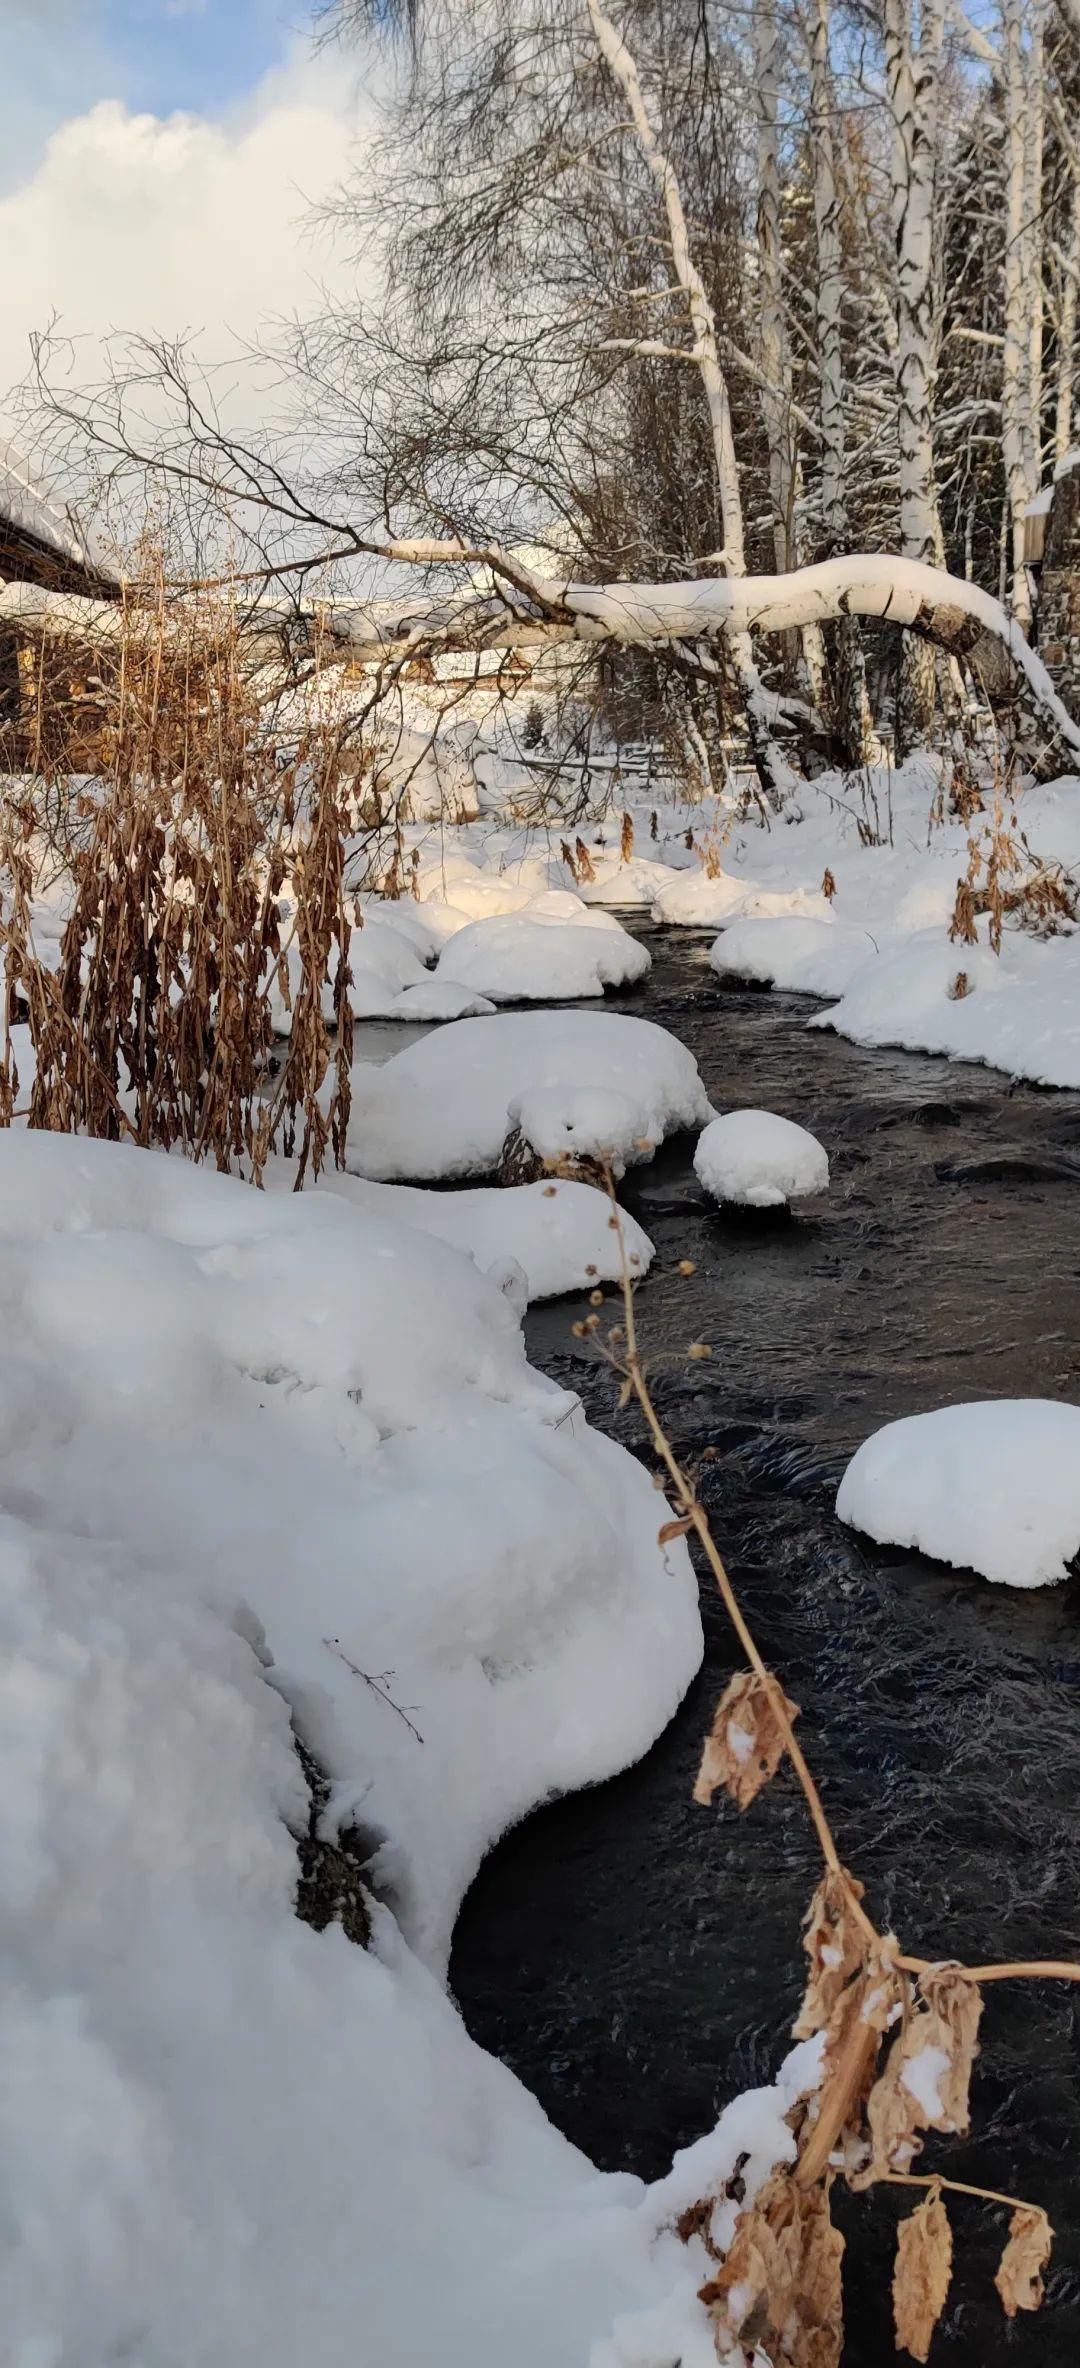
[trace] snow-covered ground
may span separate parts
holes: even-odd
[[[939,760],[921,757],[896,770],[881,766],[800,786],[798,809],[766,828],[756,810],[741,817],[733,800],[710,799],[696,805],[620,792],[620,807],[580,834],[586,861],[567,865],[562,825],[520,827],[489,813],[463,828],[429,824],[410,833],[420,902],[406,900],[440,936],[439,976],[453,976],[455,942],[482,916],[513,915],[531,945],[539,934],[529,921],[553,889],[572,893],[583,910],[567,930],[607,907],[633,907],[673,924],[718,932],[710,957],[718,972],[821,996],[829,1006],[807,1024],[830,1027],[862,1044],[894,1045],[984,1062],[1047,1084],[1080,1087],[1080,930],[1040,938],[1007,915],[1001,954],[991,951],[987,917],[978,918],[975,944],[949,938],[958,885],[969,872],[972,836],[984,847],[993,820],[992,801],[967,824],[950,814]],[[1069,776],[1047,787],[1019,790],[1002,809],[1025,870],[1056,863],[1080,881],[1080,777]],[[576,965],[561,967],[553,941],[546,999],[597,992],[603,974],[582,986]],[[533,994],[536,983],[504,984],[489,974],[491,995]],[[620,846],[624,810],[633,824],[633,845],[624,856]]]
[[[138,2359],[141,2368],[255,2367],[407,2368],[435,2353],[452,2368],[565,2368],[568,2362],[668,2361],[673,2324],[709,2338],[693,2297],[707,2257],[671,2234],[672,2213],[751,2151],[748,2185],[791,2151],[784,2088],[750,2097],[660,2190],[593,2172],[511,2076],[471,2044],[438,1979],[459,1894],[499,1829],[552,1789],[597,1778],[641,1752],[670,1715],[701,1654],[697,1596],[683,1541],[658,1545],[656,1492],[633,1459],[588,1427],[574,1399],[527,1367],[516,1311],[462,1253],[386,1213],[386,1197],[264,1193],[156,1153],[47,1135],[0,1135],[0,1294],[9,1345],[0,1397],[4,2004],[0,2057],[0,2311],[11,2368]],[[295,1920],[296,1834],[309,1813],[290,1717],[332,1780],[327,1822],[367,1832],[383,1897],[370,1951]]]

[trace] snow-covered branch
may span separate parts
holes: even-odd
[[[756,634],[775,635],[849,616],[889,623],[919,635],[978,671],[995,703],[1020,709],[1047,757],[1080,770],[1080,730],[1058,697],[1044,665],[1001,603],[980,587],[931,566],[883,554],[852,554],[776,576],[706,577],[671,583],[620,582],[592,585],[529,577],[528,589],[499,584],[503,555],[493,552],[494,588],[458,587],[441,596],[428,592],[376,603],[342,598],[284,603],[269,595],[243,614],[238,628],[260,658],[266,650],[320,642],[325,653],[377,661],[415,651],[533,647],[565,643],[692,646]],[[75,642],[117,646],[142,613],[155,632],[174,615],[177,630],[192,630],[184,605],[140,610],[16,583],[0,584],[0,618],[28,635],[46,634]]]

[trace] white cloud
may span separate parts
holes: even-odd
[[[4,258],[4,302],[0,315],[0,394],[25,376],[31,334],[56,313],[63,336],[77,340],[75,375],[91,380],[100,368],[102,342],[110,331],[197,332],[198,351],[214,362],[268,318],[309,306],[318,282],[335,277],[334,251],[310,231],[309,209],[331,193],[345,173],[350,142],[366,118],[342,75],[301,59],[273,72],[239,117],[223,124],[192,116],[133,115],[119,100],[106,100],[59,125],[34,172],[0,201],[0,251]]]

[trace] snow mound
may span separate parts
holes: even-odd
[[[863,1443],[848,1466],[836,1500],[838,1517],[882,1544],[914,1548],[953,1567],[973,1569],[992,1582],[1028,1589],[1061,1581],[1080,1548],[1080,1407],[1045,1400],[1000,1400],[951,1406],[887,1424]]]
[[[380,1067],[359,1063],[353,1070],[353,1108],[347,1154],[349,1172],[382,1181],[418,1181],[483,1175],[496,1169],[509,1128],[510,1103],[539,1090],[579,1094],[596,1089],[626,1098],[625,1129],[608,1148],[626,1165],[641,1159],[640,1142],[659,1143],[670,1131],[702,1125],[712,1114],[693,1056],[674,1036],[652,1022],[616,1013],[542,1011],[504,1014],[454,1023],[406,1048]]]
[[[445,1191],[375,1183],[337,1173],[326,1173],[317,1188],[346,1197],[356,1206],[417,1227],[465,1252],[505,1290],[508,1269],[521,1269],[528,1301],[558,1296],[600,1282],[620,1279],[618,1239],[611,1226],[608,1195],[592,1186],[561,1179],[504,1188]],[[627,1211],[620,1213],[629,1262],[637,1274],[647,1272],[655,1252],[647,1233]],[[291,1171],[282,1179],[291,1190]]]
[[[757,1109],[741,1109],[714,1119],[701,1134],[695,1150],[694,1169],[701,1183],[718,1201],[763,1208],[781,1205],[828,1189],[830,1164],[823,1146],[805,1129],[777,1114]]]
[[[657,891],[652,910],[657,921],[704,928],[718,927],[737,915],[778,915],[811,916],[828,922],[830,915],[828,901],[818,892],[802,888],[768,890],[754,881],[724,873],[711,878],[703,869],[669,874],[668,882]]]
[[[187,1589],[265,1636],[275,1682],[334,1787],[335,1814],[353,1815],[383,1843],[378,1861],[411,1939],[441,1965],[458,1899],[494,1835],[550,1790],[586,1782],[637,1755],[669,1716],[699,1654],[696,1594],[687,1560],[657,1547],[655,1496],[638,1466],[587,1425],[574,1398],[528,1368],[516,1308],[461,1252],[380,1210],[354,1208],[332,1193],[266,1194],[160,1154],[43,1134],[0,1136],[0,1304],[12,1342],[0,1412],[7,1486],[47,1505],[58,1524],[136,1551],[163,1585],[181,1571]],[[355,1671],[394,1672],[388,1687],[424,1740]]]
[[[670,869],[665,863],[643,857],[632,857],[627,861],[607,859],[596,853],[594,857],[594,879],[577,881],[577,894],[589,907],[652,908],[662,890],[666,889],[671,879]]]
[[[709,964],[718,976],[752,980],[797,992],[842,996],[862,969],[875,959],[875,945],[865,931],[820,919],[788,916],[784,917],[742,917],[731,922],[709,949]]]
[[[607,1160],[616,1174],[623,1172],[628,1147],[642,1157],[651,1155],[661,1138],[653,1125],[637,1137],[633,1133],[637,1105],[626,1093],[601,1086],[568,1087],[534,1088],[509,1105],[508,1119],[519,1127],[526,1142],[543,1158],[552,1161],[584,1155]]]
[[[358,921],[366,928],[372,920],[382,929],[391,930],[403,938],[422,962],[426,963],[437,956],[444,940],[433,908],[419,905],[410,895],[397,898],[382,897],[370,892],[364,892],[353,899]]]
[[[495,1005],[489,998],[452,979],[440,976],[429,976],[403,990],[394,1000],[389,1016],[408,1021],[449,1021],[490,1014],[495,1010]]]
[[[573,1000],[600,996],[606,986],[616,987],[641,979],[652,965],[648,951],[607,916],[608,926],[587,926],[530,908],[522,912],[475,921],[451,937],[439,960],[438,977],[463,984],[497,1001],[528,1001]]]

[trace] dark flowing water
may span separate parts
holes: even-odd
[[[657,933],[649,991],[631,1004],[691,1044],[716,1105],[762,1104],[808,1125],[830,1149],[833,1189],[812,1221],[724,1215],[699,1191],[685,1141],[627,1180],[624,1196],[656,1240],[659,1262],[638,1297],[642,1335],[662,1412],[699,1485],[763,1651],[803,1710],[802,1736],[845,1858],[865,1880],[873,1914],[919,1954],[977,1960],[1080,1955],[1080,1598],[1076,1584],[1023,1594],[867,1544],[836,1523],[832,1501],[847,1456],[872,1429],[897,1415],[984,1395],[1080,1397],[1080,1096],[1047,1093],[965,1065],[855,1048],[806,1027],[807,1000],[720,987],[704,963],[704,943]],[[706,1664],[675,1722],[636,1769],[532,1815],[492,1853],[464,1902],[450,1975],[471,2033],[534,2089],[553,2121],[603,2166],[657,2175],[738,2090],[773,2077],[802,1985],[799,1921],[819,1871],[799,1793],[782,1776],[741,1820],[730,1803],[706,1813],[689,1800],[702,1734],[737,1656],[714,1594],[705,1585]],[[929,2140],[925,2157],[956,2177],[1044,2202],[1058,2233],[1044,2312],[1006,2324],[991,2287],[1006,2216],[954,2198],[955,2272],[932,2361],[952,2368],[1076,2368],[1080,2346],[1080,1993],[1065,1984],[989,1987],[969,2141]],[[888,2298],[899,2191],[836,2199],[848,2242],[846,2368],[879,2368],[894,2355]],[[529,1318],[533,1360],[579,1391],[593,1419],[644,1454],[639,1422],[613,1412],[610,1376],[569,1332],[585,1303],[564,1301]],[[714,1344],[709,1364],[686,1359],[692,1337]]]

